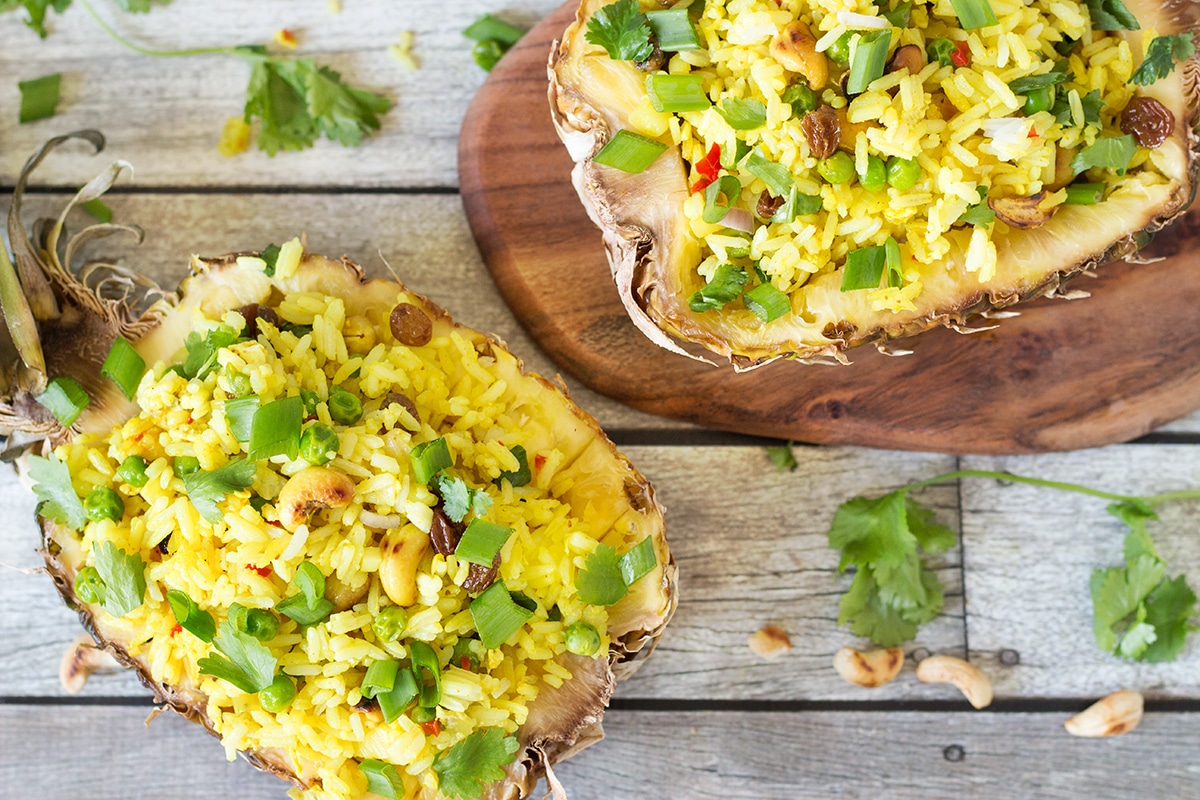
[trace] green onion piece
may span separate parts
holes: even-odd
[[[412,671],[417,680],[419,691],[419,698],[418,705],[424,708],[434,708],[439,705],[441,698],[441,669],[437,654],[429,644],[420,640],[413,640],[409,645],[409,652],[412,663]]]
[[[456,642],[451,655],[450,664],[454,666],[469,670],[477,669],[483,655],[482,646],[478,639],[470,638],[460,638]],[[463,664],[463,659],[467,659],[467,664]]]
[[[883,75],[887,60],[891,39],[891,29],[861,35],[853,54],[849,77],[846,86],[847,95],[858,95],[865,91],[869,84]]]
[[[884,11],[881,15],[891,23],[893,27],[902,28],[908,28],[911,22],[911,12],[913,3],[909,0],[907,0],[890,11]]]
[[[148,481],[147,468],[148,464],[141,456],[131,455],[124,459],[115,472],[116,479],[138,488],[145,486]]]
[[[463,35],[468,38],[477,41],[495,40],[509,47],[513,45],[524,35],[525,31],[490,14],[484,14],[477,19],[463,31]]]
[[[763,126],[766,122],[766,109],[764,104],[756,99],[742,100],[734,98],[727,98],[717,107],[717,111],[734,130],[753,130]]]
[[[520,592],[510,592],[510,596],[514,603],[527,610],[536,613],[538,606],[537,601],[525,594]]]
[[[410,452],[410,462],[414,477],[420,484],[427,484],[439,472],[454,465],[444,436],[437,439],[416,445]]]
[[[634,174],[642,173],[667,149],[667,145],[625,130],[620,130],[612,138],[593,158],[593,162]]]
[[[211,642],[216,633],[216,624],[212,615],[208,612],[199,608],[197,604],[184,592],[180,590],[168,590],[167,595],[167,600],[177,621],[183,629],[205,642]]]
[[[772,322],[790,312],[791,306],[787,295],[770,283],[762,283],[752,289],[746,291],[742,296],[743,304],[765,323]]]
[[[707,186],[705,190],[705,207],[702,213],[703,220],[711,224],[721,221],[732,207],[736,204],[740,196],[741,186],[740,181],[732,175],[723,175],[717,180]],[[725,197],[725,203],[720,202],[721,195]]]
[[[368,781],[367,791],[386,800],[396,800],[407,793],[400,775],[395,766],[375,759],[365,759],[359,763],[359,768]]]
[[[64,376],[59,376],[50,381],[45,391],[35,399],[39,404],[48,409],[63,427],[69,427],[80,415],[89,403],[88,395],[81,385],[72,378]]]
[[[292,582],[304,597],[307,603],[312,607],[324,595],[326,582],[324,576],[316,565],[307,561],[299,565],[293,578]]]
[[[298,395],[275,400],[260,407],[253,415],[248,443],[248,457],[251,462],[277,455],[284,455],[289,459],[295,459],[298,453],[303,413],[303,400]]]
[[[254,395],[248,396],[226,401],[225,408],[225,416],[227,425],[231,433],[238,442],[247,442],[251,439],[253,419],[260,406],[260,399]]]
[[[884,246],[868,246],[849,252],[844,267],[842,283],[840,288],[842,292],[864,289],[873,289],[879,286],[886,264],[886,254]]]
[[[944,66],[955,66],[951,56],[956,50],[956,44],[953,40],[946,38],[937,38],[928,43],[926,49],[927,57],[930,63],[937,62]]]
[[[964,30],[974,30],[979,28],[997,25],[998,21],[990,4],[989,0],[950,0]]]
[[[386,723],[392,723],[403,713],[418,695],[418,688],[415,676],[411,669],[404,669],[397,672],[393,686],[390,692],[379,692],[375,696]]]
[[[1093,205],[1103,200],[1105,185],[1101,183],[1081,183],[1066,186],[1067,197],[1063,204],[1072,205]]]
[[[500,525],[475,517],[467,526],[454,552],[458,559],[488,567],[492,565],[494,559],[513,532],[512,528]]]
[[[528,485],[532,478],[525,448],[520,445],[512,446],[510,451],[518,461],[518,469],[514,472],[504,471],[493,482],[498,485],[506,479],[514,488]]]
[[[701,49],[701,40],[689,16],[689,9],[685,8],[645,12],[645,16],[653,29],[658,41],[659,48],[666,52],[675,52]]]
[[[689,298],[689,308],[696,313],[723,308],[726,304],[739,296],[748,278],[746,270],[731,264],[722,264],[717,269],[708,283]]]
[[[307,561],[300,564],[293,578],[292,583],[300,593],[285,599],[276,605],[276,610],[303,625],[315,624],[327,618],[334,608],[333,603],[324,598],[325,586],[325,577],[313,563]]]
[[[765,183],[773,197],[786,197],[794,186],[794,177],[789,169],[766,158],[759,148],[754,148],[746,159],[742,168]]]
[[[1132,134],[1126,136],[1099,138],[1091,145],[1083,148],[1073,158],[1070,166],[1073,172],[1077,175],[1093,167],[1109,168],[1115,170],[1119,176],[1124,174],[1137,149],[1137,144]]]
[[[105,204],[101,199],[96,198],[79,204],[78,207],[85,212],[101,223],[106,224],[111,223],[113,218],[113,213],[110,207]]]
[[[133,400],[135,394],[146,367],[145,361],[129,342],[118,336],[114,341],[100,371],[103,376],[108,378],[119,387],[127,399]]]
[[[728,170],[733,170],[750,151],[750,147],[743,139],[737,138],[735,141],[735,146],[732,151],[727,147],[722,149],[720,158],[720,162],[723,167]]]
[[[700,111],[711,107],[711,102],[703,88],[703,80],[701,76],[692,74],[674,75],[659,73],[652,73],[646,76],[646,90],[651,103],[658,112],[670,112]]]
[[[502,580],[498,580],[472,601],[469,608],[484,648],[493,649],[500,646],[532,617],[533,613],[514,602]]]
[[[885,264],[889,287],[898,288],[903,286],[903,271],[899,245],[890,235],[884,244],[885,254]]]
[[[823,208],[823,197],[803,194],[796,187],[792,186],[784,203],[771,218],[770,222],[783,223],[790,223],[799,216],[807,215],[816,213]]]
[[[622,576],[626,586],[631,586],[638,580],[653,570],[657,565],[653,540],[648,535],[621,557],[619,563]]]
[[[51,117],[55,114],[59,98],[61,74],[57,73],[25,81],[18,82],[21,99],[19,118],[21,124],[32,122]]]
[[[372,698],[381,693],[389,693],[393,690],[399,669],[399,663],[394,660],[381,660],[370,663],[362,682],[360,690],[363,697]]]

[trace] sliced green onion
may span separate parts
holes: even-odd
[[[885,265],[889,287],[897,288],[902,287],[904,283],[901,256],[899,245],[893,237],[889,236],[884,245],[885,253]]]
[[[536,613],[538,606],[537,601],[525,594],[520,592],[510,592],[510,596],[514,603],[527,610]]]
[[[300,563],[291,583],[301,592],[283,600],[276,605],[276,610],[303,625],[315,624],[327,618],[334,608],[333,603],[324,597],[326,578],[313,563],[308,561]]]
[[[50,381],[44,392],[35,399],[52,414],[63,427],[69,427],[89,404],[88,395],[81,385],[70,377],[60,376]]]
[[[374,759],[365,759],[359,763],[359,768],[368,781],[367,791],[386,800],[395,800],[399,797],[405,796],[406,792],[402,779],[396,767],[390,764]]]
[[[737,138],[733,149],[723,148],[721,152],[720,160],[721,166],[728,170],[734,169],[750,151],[750,147],[743,139]]]
[[[457,559],[489,567],[512,533],[514,529],[474,517],[467,526],[454,552]]]
[[[211,614],[199,608],[197,604],[184,592],[180,590],[168,590],[167,599],[176,620],[183,629],[205,642],[211,642],[216,633],[216,624]]]
[[[926,49],[927,57],[930,63],[937,62],[944,66],[955,66],[951,56],[956,50],[956,44],[953,40],[946,38],[937,38],[928,43]]]
[[[51,117],[55,114],[59,98],[60,88],[61,72],[25,81],[18,82],[18,86],[21,97],[19,120],[21,124],[32,122]]]
[[[437,439],[414,446],[410,452],[410,462],[414,477],[420,484],[427,484],[439,472],[454,465],[444,436]]]
[[[415,675],[411,669],[402,669],[397,672],[393,686],[390,692],[379,692],[375,696],[386,723],[392,723],[403,713],[418,695],[418,688]]]
[[[145,361],[129,342],[118,336],[114,341],[100,371],[103,376],[112,380],[129,400],[133,399],[146,367]]]
[[[732,175],[723,175],[717,180],[707,186],[705,190],[705,205],[702,215],[703,221],[714,224],[722,220],[728,212],[738,201],[741,189],[740,181]],[[720,202],[720,196],[725,196],[725,203]]]
[[[511,47],[524,35],[525,31],[490,14],[484,14],[477,19],[463,31],[463,36],[476,41],[494,40]]]
[[[950,0],[964,30],[973,30],[985,27],[997,25],[998,21],[990,4],[989,0]]]
[[[389,693],[393,690],[399,669],[399,663],[394,660],[379,660],[371,663],[366,672],[360,688],[361,693],[364,697],[373,698],[380,693]]]
[[[763,181],[773,197],[786,197],[795,184],[794,177],[789,169],[766,158],[758,147],[750,152],[741,168]]]
[[[742,297],[743,303],[746,307],[764,322],[769,323],[787,314],[791,309],[791,305],[787,295],[770,283],[761,283],[761,284],[745,292]]]
[[[700,111],[711,107],[711,102],[704,91],[702,76],[693,74],[676,75],[661,73],[652,73],[646,76],[646,90],[651,103],[658,112],[675,112]]]
[[[1066,186],[1067,197],[1063,204],[1072,205],[1093,205],[1103,200],[1105,185],[1101,183],[1081,183]]]
[[[717,111],[734,130],[753,130],[763,126],[766,122],[766,107],[762,102],[755,99],[743,100],[732,98],[727,98],[717,107]]]
[[[532,617],[533,613],[514,602],[502,580],[498,580],[472,601],[469,608],[476,628],[485,648],[492,649],[499,647]]]
[[[873,289],[879,286],[886,264],[886,254],[884,246],[869,246],[848,252],[844,267],[841,288],[842,292],[864,289]]]
[[[890,22],[895,27],[903,29],[909,27],[911,20],[911,12],[913,4],[911,0],[907,0],[890,11],[883,11],[882,16]]]
[[[497,40],[489,39],[476,42],[472,47],[472,56],[478,66],[487,71],[491,71],[505,54],[509,48]]]
[[[101,223],[107,224],[112,222],[113,217],[113,213],[110,207],[105,204],[100,198],[94,199],[81,203],[77,206],[85,212]]]
[[[260,404],[259,398],[254,395],[248,396],[226,401],[225,408],[225,416],[227,425],[231,433],[238,442],[248,442],[251,437],[253,420]]]
[[[493,482],[499,485],[502,481],[507,480],[513,488],[527,485],[532,479],[525,448],[520,445],[516,445],[509,449],[518,462],[518,469],[514,472],[504,471]]]
[[[303,417],[303,400],[297,395],[275,400],[260,407],[253,415],[248,443],[248,457],[251,462],[277,455],[284,455],[289,459],[295,459],[298,453]]]
[[[798,188],[793,185],[787,194],[787,198],[784,203],[771,218],[770,222],[783,223],[788,223],[800,216],[815,214],[823,208],[823,198],[818,195],[809,195],[799,192]]]
[[[593,162],[634,174],[642,173],[667,149],[667,145],[655,140],[621,129],[612,138],[593,158]]]
[[[666,52],[675,52],[701,49],[701,40],[689,16],[689,9],[684,8],[645,12],[645,16],[649,22],[657,38],[659,48]]]
[[[883,75],[887,60],[891,39],[891,29],[864,34],[860,37],[852,57],[850,71],[846,86],[847,95],[857,95],[863,93],[871,83]]]
[[[439,705],[441,698],[441,669],[437,654],[429,644],[420,640],[413,640],[409,645],[409,652],[412,664],[412,670],[417,682],[419,693],[418,705],[424,708],[434,708]]]
[[[748,280],[748,276],[745,270],[731,264],[722,264],[717,269],[708,283],[689,298],[689,308],[696,313],[723,308],[729,302],[737,298]]]
[[[627,586],[631,586],[655,568],[657,564],[653,540],[648,535],[623,555],[621,557],[619,562],[622,578]]]

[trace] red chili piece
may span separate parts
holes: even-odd
[[[1038,134],[1035,126],[1031,126],[1027,138],[1032,139],[1037,138]]]
[[[467,656],[460,656],[460,665],[463,670],[470,671],[471,667],[471,659]]]
[[[956,43],[954,52],[950,56],[953,63],[957,66],[964,67],[970,65],[970,52],[968,43],[965,41],[960,41]]]
[[[247,566],[249,569],[262,577],[267,577],[271,575],[273,571],[272,567],[269,565],[260,567],[252,564]]]
[[[441,730],[440,725],[440,721],[436,719],[432,720],[432,721],[420,723],[421,730],[428,736],[435,736],[439,735]]]
[[[534,466],[536,470],[540,471],[546,462],[547,458],[543,455],[539,454],[535,456],[534,462]]]
[[[183,629],[180,623],[176,623],[170,632],[170,636],[173,637],[178,633],[182,632]]]
[[[721,170],[720,157],[720,145],[714,143],[706,156],[694,165],[697,172],[702,176],[692,187],[692,193],[700,192],[717,179]]]

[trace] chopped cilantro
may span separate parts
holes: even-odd
[[[1134,84],[1146,86],[1168,76],[1174,69],[1177,63],[1184,61],[1195,54],[1195,47],[1190,33],[1169,36],[1159,36],[1152,40],[1146,51],[1143,62],[1133,74],[1130,80]]]
[[[715,109],[733,130],[753,130],[763,126],[766,122],[766,107],[762,102],[752,98],[747,100],[743,100],[735,98],[726,98]]]
[[[766,449],[768,457],[775,467],[777,472],[790,471],[795,471],[798,466],[796,459],[792,450],[793,442],[789,441],[786,444],[767,446]]]
[[[471,488],[460,477],[451,477],[440,471],[430,482],[443,502],[443,510],[455,523],[461,523],[472,510],[478,516],[483,516],[492,508],[493,500],[485,491]]]
[[[709,310],[720,309],[739,296],[748,280],[748,275],[744,269],[730,264],[722,264],[717,269],[708,283],[689,298],[689,306],[691,310],[698,313]]]
[[[194,331],[189,333],[185,341],[186,357],[182,367],[182,374],[187,378],[205,378],[217,365],[218,350],[243,340],[233,329],[225,325],[221,325],[208,331],[204,336]]]
[[[1076,176],[1090,168],[1096,167],[1113,169],[1119,176],[1124,174],[1137,149],[1137,145],[1133,135],[1099,138],[1091,145],[1080,150],[1071,161],[1071,169]]]
[[[269,649],[250,634],[238,631],[234,624],[228,618],[219,627],[219,632],[211,642],[220,655],[211,654],[197,661],[201,673],[223,679],[246,693],[256,693],[272,684],[278,662]]]
[[[87,515],[82,503],[73,486],[69,468],[52,453],[49,458],[29,456],[29,476],[35,482],[33,489],[40,502],[37,512],[42,516],[63,524],[72,529],[81,530],[87,522]]]
[[[1055,86],[1070,79],[1071,74],[1058,71],[1052,71],[1044,74],[1023,77],[1011,81],[1008,85],[1014,94],[1026,94],[1035,89]]]
[[[1120,0],[1085,0],[1091,16],[1093,30],[1104,31],[1127,30],[1139,30],[1140,26],[1136,18]]]
[[[514,761],[520,746],[515,737],[505,735],[501,728],[486,728],[476,731],[460,742],[437,756],[432,766],[438,777],[438,790],[445,796],[462,800],[472,800],[481,796],[488,785],[503,778],[505,774],[503,767]]]
[[[126,552],[111,541],[106,541],[99,544],[93,551],[95,567],[105,586],[103,605],[106,611],[117,617],[123,616],[140,607],[144,601],[146,588],[145,573],[145,563],[139,554]]]
[[[637,0],[618,0],[597,10],[588,21],[585,39],[590,43],[603,47],[611,59],[618,60],[641,61],[650,57],[655,49],[651,41],[652,30],[645,14],[641,12]]]
[[[1080,98],[1085,120],[1085,126],[1089,125],[1098,128],[1102,126],[1100,111],[1105,104],[1101,98],[1099,90],[1093,90]],[[1051,112],[1059,123],[1063,125],[1074,125],[1074,118],[1070,106],[1069,97],[1065,94],[1060,94],[1056,99]]]
[[[620,601],[628,592],[620,567],[620,560],[614,548],[605,544],[600,544],[585,558],[585,565],[576,575],[575,586],[580,600],[588,604],[608,606]]]
[[[0,12],[23,8],[27,13],[25,24],[42,38],[45,38],[48,34],[45,24],[46,13],[51,10],[61,14],[71,5],[72,0],[0,0]]]
[[[202,518],[211,523],[215,524],[221,521],[223,515],[217,504],[230,493],[249,486],[253,483],[256,467],[254,463],[243,458],[230,461],[212,471],[199,471],[188,474],[183,477],[185,491]]]

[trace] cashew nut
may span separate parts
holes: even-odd
[[[342,331],[343,338],[349,353],[361,355],[370,351],[377,341],[376,332],[369,319],[360,315],[352,315],[345,320]]]
[[[779,656],[792,649],[790,639],[785,631],[773,625],[766,625],[750,637],[748,644],[751,651],[756,655],[765,659],[771,659]]]
[[[862,652],[850,647],[843,647],[836,652],[833,661],[833,666],[840,676],[849,683],[866,688],[876,688],[890,682],[901,670],[904,660],[903,651],[898,647]]]
[[[388,534],[382,544],[382,560],[380,565],[379,574],[383,590],[392,602],[399,606],[406,607],[412,605],[416,600],[417,591],[416,582],[416,573],[423,555],[430,546],[430,536],[411,524],[405,526]]]
[[[112,672],[118,670],[120,665],[112,655],[97,646],[94,640],[88,634],[82,634],[73,641],[64,654],[60,666],[60,682],[67,693],[74,694],[80,692],[93,672]]]
[[[804,22],[796,20],[784,27],[770,45],[770,52],[777,62],[786,69],[804,76],[812,90],[819,91],[825,87],[829,76],[828,62],[825,54],[816,50],[816,40],[808,26]]]
[[[962,659],[950,656],[937,655],[926,658],[918,664],[916,674],[920,681],[928,683],[947,683],[956,686],[964,695],[974,708],[979,709],[991,704],[993,697],[993,689],[990,679],[975,666]]]
[[[1142,693],[1132,690],[1122,690],[1106,696],[1078,714],[1065,721],[1065,728],[1072,735],[1082,737],[1104,737],[1120,735],[1134,730],[1140,722],[1143,715],[1144,701]]]
[[[320,509],[345,507],[354,497],[355,484],[347,475],[326,467],[308,467],[290,478],[281,490],[274,503],[281,523],[289,531],[293,531],[306,521],[309,514]]]

